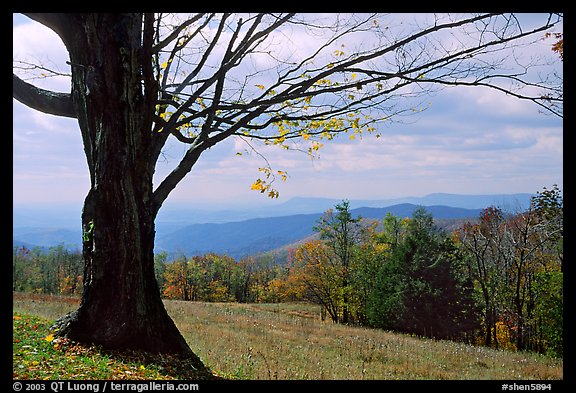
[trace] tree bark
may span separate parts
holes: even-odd
[[[76,14],[63,17],[46,19],[41,15],[33,15],[37,21],[45,22],[59,34],[68,49],[72,71],[72,89],[71,100],[80,128],[90,173],[91,187],[85,200],[82,214],[84,273],[84,290],[79,309],[58,321],[59,335],[84,343],[91,343],[114,349],[130,349],[184,355],[192,358],[198,369],[206,370],[201,361],[192,351],[165,310],[154,274],[154,222],[159,206],[153,197],[153,177],[155,161],[150,158],[153,140],[152,125],[156,91],[150,75],[145,75],[152,58],[144,55],[150,53],[152,42],[143,37],[143,18],[141,14]],[[66,101],[70,98],[63,96],[58,98]]]
[[[13,98],[27,106],[45,113],[60,116],[75,118],[76,115],[70,93],[58,93],[38,88],[22,80],[13,73]]]

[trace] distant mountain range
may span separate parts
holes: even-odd
[[[156,252],[165,251],[171,254],[197,255],[213,252],[221,254],[227,254],[235,258],[240,258],[273,250],[301,240],[313,234],[313,228],[323,213],[312,213],[275,217],[261,218],[225,223],[192,224],[168,233],[157,232],[156,243]],[[14,229],[14,244],[19,245],[48,247],[62,244],[69,248],[80,248],[80,231],[65,229],[24,227]],[[410,217],[418,206],[413,204],[400,204],[383,208],[376,208],[364,207],[350,210],[353,216],[380,220],[388,213],[403,217]],[[425,208],[437,219],[476,218],[482,209],[468,209],[443,206],[429,206]]]
[[[281,204],[259,208],[220,210],[172,206],[161,209],[156,221],[156,250],[189,255],[202,254],[208,252],[225,253],[236,258],[268,251],[296,242],[313,234],[313,227],[324,211],[337,205],[342,200],[319,198],[295,198]],[[380,220],[389,212],[400,217],[409,217],[418,206],[424,206],[437,219],[452,219],[475,218],[483,208],[494,205],[509,211],[522,211],[529,206],[531,194],[481,195],[431,194],[424,197],[412,197],[382,200],[350,200],[353,215]],[[81,238],[80,211],[61,207],[44,212],[39,208],[14,208],[13,219],[13,245],[19,245],[48,247],[63,244],[68,248],[80,248]]]
[[[323,212],[341,202],[341,199],[302,197],[296,197],[280,204],[264,206],[254,206],[242,208],[234,208],[222,210],[201,208],[191,208],[189,204],[176,203],[163,206],[158,215],[157,223],[177,225],[187,221],[185,225],[196,223],[220,223],[247,220],[247,219],[318,213]],[[376,200],[349,200],[351,209],[363,207],[372,207],[381,208],[405,203],[424,206],[446,206],[470,209],[481,209],[491,206],[498,206],[506,211],[518,211],[527,209],[530,203],[530,199],[533,194],[524,193],[484,195],[466,195],[442,193],[435,193],[420,197],[410,197]]]
[[[242,221],[226,223],[194,224],[185,227],[163,236],[156,236],[156,250],[194,255],[212,252],[229,255],[236,258],[267,252],[298,241],[313,234],[313,228],[323,213],[313,213],[276,217],[258,218]],[[363,207],[351,210],[352,216],[382,220],[388,212],[401,217],[410,217],[419,206],[405,203],[382,208]],[[468,209],[443,206],[427,206],[426,210],[438,219],[450,219],[473,218],[477,217],[482,209]]]
[[[13,230],[13,245],[24,246],[28,248],[33,248],[37,246],[48,248],[52,246],[56,246],[61,244],[68,249],[81,249],[81,231],[77,230],[57,228],[31,227],[15,227]]]
[[[533,194],[526,193],[506,194],[480,195],[469,195],[442,193],[434,193],[421,197],[407,197],[377,200],[350,200],[350,208],[371,207],[385,207],[402,204],[411,204],[425,206],[445,206],[469,209],[481,209],[491,206],[498,206],[504,210],[513,211],[527,209]],[[300,213],[313,213],[319,211],[324,211],[343,201],[338,199],[295,197],[273,209],[285,213],[293,214],[294,210]]]

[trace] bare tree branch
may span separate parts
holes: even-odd
[[[188,19],[178,26],[164,39],[154,46],[152,52],[157,53],[168,45],[177,38],[179,34],[183,31],[189,26],[193,24],[205,15],[204,13],[200,13]]]
[[[306,15],[261,13],[253,15],[217,14],[196,14],[172,26],[162,23],[159,16],[149,14],[144,18],[143,35],[146,51],[143,55],[142,78],[146,99],[157,108],[152,117],[150,160],[155,163],[170,136],[189,146],[177,167],[155,190],[155,199],[159,205],[191,169],[203,151],[231,136],[240,136],[288,147],[283,141],[302,139],[302,143],[313,143],[340,133],[367,130],[373,133],[377,124],[414,109],[412,98],[419,98],[446,86],[474,86],[491,89],[534,103],[549,113],[562,117],[562,83],[544,79],[538,81],[528,72],[541,65],[530,61],[523,66],[517,61],[514,50],[543,38],[542,34],[561,22],[562,15],[544,15],[540,23],[527,28],[521,25],[521,19],[512,14],[478,14],[457,18],[436,15],[426,22],[395,30],[377,15],[359,14],[339,17],[328,25],[321,20],[312,20]],[[69,95],[39,90],[15,77],[14,85],[19,97],[46,111],[49,105],[59,104],[52,112],[74,117]],[[50,14],[29,14],[31,18],[51,28],[59,34],[72,34],[62,24],[63,20],[75,21]],[[368,39],[343,52],[338,45],[354,34]],[[313,44],[290,41],[292,32],[307,34]],[[291,56],[299,50],[298,43],[307,48],[295,57]],[[165,27],[169,30],[164,38],[160,36]]]
[[[38,88],[28,83],[23,81],[13,73],[13,98],[25,105],[42,112],[53,115],[74,118],[78,117],[74,109],[71,94],[67,93],[60,93]]]

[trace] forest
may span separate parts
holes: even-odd
[[[169,260],[166,253],[155,254],[155,271],[159,289],[164,298],[191,301],[218,302],[266,303],[305,301],[321,305],[322,318],[335,323],[357,325],[440,339],[447,339],[498,348],[533,351],[557,357],[563,357],[563,199],[557,186],[536,193],[527,211],[510,214],[493,205],[484,209],[479,216],[450,231],[440,229],[423,206],[411,216],[404,218],[389,214],[380,222],[353,217],[346,200],[324,213],[314,228],[318,236],[294,246],[282,264],[270,254],[244,258],[238,261],[228,256],[213,253]],[[81,294],[84,267],[81,253],[58,246],[47,251],[37,248],[15,247],[13,251],[13,291],[53,294]]]

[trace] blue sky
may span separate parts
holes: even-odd
[[[444,89],[428,99],[429,108],[405,120],[406,124],[390,124],[381,128],[382,138],[367,135],[352,142],[345,134],[328,144],[321,150],[319,159],[311,160],[306,154],[281,150],[277,148],[264,151],[273,168],[288,171],[288,182],[276,184],[281,197],[275,202],[249,188],[252,182],[262,175],[257,171],[264,163],[255,155],[236,156],[245,147],[241,140],[229,140],[205,152],[193,170],[171,195],[168,203],[210,203],[225,207],[246,204],[274,204],[299,195],[343,199],[382,199],[406,196],[420,196],[436,192],[467,194],[482,194],[535,192],[555,184],[563,188],[563,124],[561,119],[540,113],[536,106],[491,90],[472,88]],[[13,100],[13,195],[15,204],[81,204],[89,188],[89,177],[76,120],[55,117],[32,110]],[[66,52],[58,37],[49,30],[23,17],[14,16],[14,56],[30,56],[47,65],[58,66],[66,72]],[[157,168],[158,179],[167,174],[177,162],[185,147],[177,143],[166,148]],[[69,82],[64,78],[52,78],[33,82],[39,86],[61,91],[69,90]],[[543,42],[539,50],[547,49],[551,42]]]

